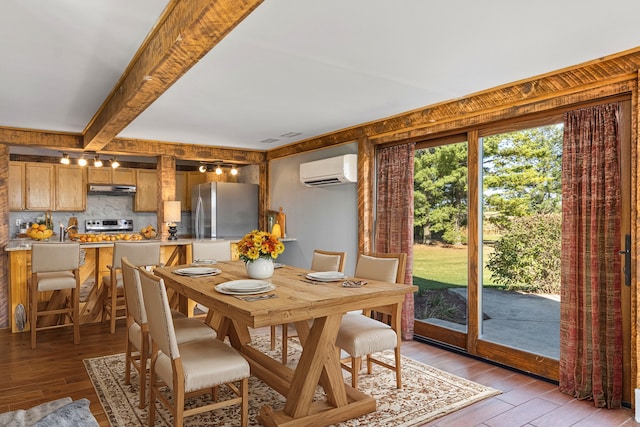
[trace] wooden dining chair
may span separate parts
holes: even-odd
[[[33,243],[31,247],[31,279],[29,285],[30,303],[29,312],[30,326],[31,348],[36,349],[36,331],[73,326],[73,344],[79,344],[80,338],[79,326],[80,322],[79,307],[80,281],[79,269],[80,249],[79,243]],[[38,318],[46,316],[58,316],[65,315],[70,319],[72,323],[65,323],[63,319],[54,318],[54,323],[38,326]],[[44,292],[52,292],[51,297],[42,311],[39,307],[39,295]],[[62,293],[67,290],[71,291],[70,298]]]
[[[116,241],[114,244],[111,264],[106,266],[109,270],[109,275],[103,277],[102,281],[103,289],[103,296],[102,319],[103,323],[108,317],[110,321],[110,332],[115,334],[116,320],[126,318],[126,306],[125,302],[121,269],[121,261],[122,257],[127,257],[130,263],[136,266],[156,266],[160,264],[160,241],[148,242],[136,242]]]
[[[341,359],[341,367],[352,374],[352,387],[357,388],[358,376],[362,366],[362,357],[366,357],[368,374],[372,374],[372,365],[376,364],[395,371],[397,389],[402,389],[400,348],[401,340],[401,304],[393,310],[389,307],[373,307],[367,308],[360,313],[352,312],[343,315],[336,342],[336,346],[348,353],[349,357]],[[406,253],[388,254],[375,253],[373,254],[359,254],[354,277],[403,284],[406,266]],[[394,348],[394,365],[374,357],[373,354]],[[388,315],[389,323],[383,322],[371,316],[373,312]]]
[[[315,249],[312,256],[311,270],[316,271],[334,271],[343,272],[346,259],[346,252],[338,252]],[[286,365],[288,358],[288,340],[289,336],[288,332],[289,324],[282,324],[282,329],[281,333],[282,341],[282,363]],[[275,350],[276,338],[276,325],[271,325],[271,350]]]
[[[150,356],[151,344],[139,273],[138,268],[129,262],[126,256],[121,259],[122,274],[127,314],[125,365],[125,384],[131,384],[131,367],[135,369],[138,374],[139,382],[139,408],[146,407],[147,362]],[[171,310],[171,315],[178,343],[186,342],[206,338],[216,338],[216,332],[199,319],[188,318],[177,310]]]
[[[227,240],[211,240],[207,241],[192,241],[192,254],[193,262],[201,260],[228,261],[232,259],[231,248],[231,241]]]
[[[175,331],[165,285],[162,279],[144,270],[140,270],[141,285],[152,343],[152,352],[150,368],[150,394],[149,425],[154,426],[156,408],[154,402],[158,401],[169,409],[174,419],[174,426],[182,427],[185,417],[196,414],[234,405],[240,405],[240,422],[242,426],[248,426],[248,379],[250,375],[250,366],[244,357],[236,350],[218,339],[208,338],[182,343],[178,342]],[[196,407],[185,409],[185,395],[211,392],[213,402]],[[226,385],[235,396],[223,401],[218,401],[217,385]],[[162,390],[165,386],[170,389],[174,399],[169,398]]]

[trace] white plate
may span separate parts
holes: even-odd
[[[188,268],[183,268],[175,270],[174,269],[174,273],[181,275],[187,276],[191,276],[208,275],[217,274],[221,272],[219,269],[210,267],[186,267]]]
[[[197,259],[193,261],[192,266],[205,265],[217,264],[217,261],[213,259]]]
[[[338,272],[329,271],[327,272],[315,272],[307,274],[307,278],[311,280],[318,281],[325,281],[327,282],[343,280],[345,277],[344,273]]]
[[[284,267],[285,265],[281,263],[274,263],[274,268],[276,269]]]
[[[226,282],[215,286],[216,291],[224,294],[237,295],[247,295],[264,293],[275,289],[275,286],[268,282],[260,280],[238,280],[234,281]]]

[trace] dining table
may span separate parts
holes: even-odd
[[[384,307],[399,315],[405,295],[416,291],[417,287],[367,279],[365,284],[349,288],[346,281],[357,282],[358,278],[350,277],[333,281],[313,281],[306,277],[310,270],[289,266],[278,267],[271,278],[265,280],[271,286],[256,295],[234,295],[224,291],[228,283],[251,284],[243,262],[239,261],[216,262],[209,267],[219,269],[212,275],[191,276],[181,274],[188,265],[156,267],[154,273],[163,279],[166,287],[177,293],[179,310],[188,315],[189,299],[209,308],[209,324],[215,329],[219,340],[228,340],[249,362],[252,374],[286,398],[284,408],[273,408],[267,405],[260,407],[258,421],[264,426],[324,426],[352,419],[376,410],[376,402],[373,397],[352,387],[345,382],[340,362],[340,354],[335,344],[343,314],[356,310]],[[251,345],[253,329],[289,323],[295,324],[302,347],[300,358],[295,366],[287,366]],[[319,400],[315,392],[319,385],[324,390]]]

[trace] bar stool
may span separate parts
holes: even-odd
[[[110,271],[109,275],[103,277],[103,302],[102,321],[106,321],[107,316],[110,320],[110,332],[115,334],[116,320],[126,318],[126,307],[123,287],[121,259],[125,256],[130,263],[137,267],[144,266],[155,266],[160,265],[160,241],[148,242],[126,242],[118,241],[114,243],[112,262],[107,267]]]
[[[74,330],[73,340],[74,344],[79,344],[80,339],[79,322],[79,298],[80,288],[79,265],[80,248],[79,243],[33,243],[31,251],[31,268],[32,274],[29,286],[30,300],[30,307],[29,314],[31,333],[31,348],[36,349],[36,332],[41,330],[52,329],[69,326],[73,326]],[[38,318],[52,315],[65,315],[69,317],[72,323],[60,323],[60,318],[54,324],[38,326]],[[52,292],[53,293],[45,309],[39,310],[38,297],[40,292]],[[60,291],[71,288],[71,294],[70,298]]]

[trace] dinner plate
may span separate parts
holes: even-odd
[[[325,272],[318,272],[308,273],[306,277],[311,280],[318,281],[323,281],[327,282],[343,280],[345,277],[344,273],[332,271]]]
[[[216,291],[224,294],[239,295],[248,295],[268,292],[275,289],[274,285],[268,282],[260,280],[238,280],[234,281],[226,282],[215,286]]]
[[[189,276],[210,275],[217,274],[221,272],[219,269],[210,267],[188,267],[186,268],[181,268],[173,271],[175,273],[180,275]]]

